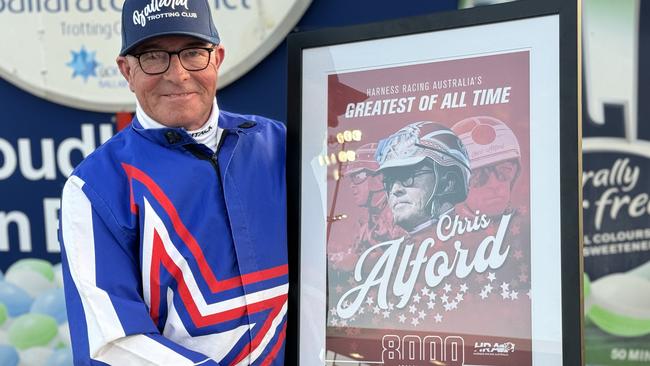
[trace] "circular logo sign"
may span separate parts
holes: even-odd
[[[121,11],[124,0],[0,0],[0,29],[3,34],[3,48],[0,54],[0,76],[29,92],[54,102],[77,108],[106,112],[134,110],[136,100],[114,62],[121,45]],[[246,73],[274,49],[295,25],[309,6],[312,0],[208,0],[223,44],[226,48],[226,57],[220,72],[219,86],[224,87]]]

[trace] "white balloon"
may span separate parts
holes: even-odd
[[[59,288],[63,288],[63,282],[62,265],[63,264],[59,263],[53,266],[53,268],[55,285]]]
[[[68,347],[71,347],[70,331],[68,322],[65,322],[58,327],[58,332],[59,340],[63,343]]]
[[[18,366],[41,366],[45,365],[47,361],[51,356],[53,352],[53,349],[46,347],[33,347],[25,350],[19,351],[20,362]]]
[[[38,272],[25,267],[13,268],[15,269],[10,268],[5,275],[5,281],[13,284],[23,289],[31,296],[35,298],[43,292],[55,287],[55,282],[48,279]]]
[[[0,329],[0,345],[10,345],[10,344],[7,331],[3,329]]]

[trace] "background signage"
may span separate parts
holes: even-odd
[[[121,47],[121,10],[124,0],[0,0],[0,32],[3,36],[0,58],[0,75],[17,86],[46,99],[69,106],[89,110],[108,112],[134,110],[134,98],[114,61]],[[312,0],[209,0],[212,14],[226,49],[226,56],[220,75],[219,86],[223,87],[234,81],[252,68],[272,51],[296,24],[310,4]]]

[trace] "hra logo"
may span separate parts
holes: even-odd
[[[480,355],[503,356],[507,356],[515,351],[515,344],[511,342],[498,343],[498,342],[493,343],[487,342],[475,342],[474,349],[474,355]]]
[[[83,45],[78,52],[76,51],[71,51],[72,60],[65,64],[73,70],[72,78],[79,76],[83,79],[86,83],[90,77],[97,77],[96,70],[99,65],[95,58],[95,52],[87,52]]]

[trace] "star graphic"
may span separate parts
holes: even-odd
[[[505,282],[501,282],[503,283],[500,286],[500,288],[504,291],[509,291],[509,284]]]
[[[84,46],[82,46],[79,52],[71,51],[72,60],[65,65],[68,66],[73,70],[72,78],[79,76],[84,79],[84,82],[87,82],[88,78],[92,76],[97,76],[96,69],[100,64],[95,60],[95,52],[87,52]]]
[[[530,298],[528,299],[532,299],[532,290],[530,290],[527,292],[527,296]]]
[[[423,287],[420,292],[421,292],[422,296],[427,296],[430,292],[430,291],[427,287]]]
[[[419,325],[419,321],[418,318],[412,318],[411,324],[414,326],[418,326]]]
[[[494,273],[493,272],[489,272],[487,277],[490,282],[494,281],[495,279],[496,281],[496,277]]]
[[[456,294],[455,300],[459,302],[463,301],[464,297],[463,299],[463,294],[461,293],[457,293],[457,296]]]
[[[441,295],[441,299],[443,303],[447,303],[448,301],[448,297],[447,295],[443,295],[442,297]]]
[[[488,284],[484,286],[484,289],[488,294],[492,292],[493,288],[490,284]]]
[[[366,303],[369,305],[373,305],[374,301],[372,297],[369,297],[366,299]]]
[[[450,292],[451,290],[451,285],[447,283],[446,285],[445,283],[444,290],[446,292]]]
[[[436,304],[432,301],[429,301],[427,304],[428,309],[433,309],[435,305]]]
[[[510,297],[510,293],[507,291],[505,290],[501,292],[501,295],[503,299],[508,299]]]
[[[485,290],[484,288],[484,290],[480,292],[480,296],[482,299],[486,299],[488,296],[487,292]]]
[[[336,318],[332,318],[332,320],[330,322],[331,325],[336,327],[337,325],[338,327],[338,320]]]
[[[521,228],[519,224],[514,224],[510,230],[513,235],[519,235],[521,231]]]
[[[457,301],[453,301],[450,303],[449,304],[452,310],[453,309],[457,309],[458,302]]]
[[[400,315],[399,315],[398,319],[400,323],[405,323],[406,317],[406,316],[402,314]]]
[[[527,282],[528,278],[527,274],[523,273],[519,275],[519,281],[523,283],[526,282]]]
[[[527,272],[528,270],[528,265],[524,264],[521,264],[519,267],[522,273],[523,272]]]
[[[429,299],[433,301],[434,299],[435,301],[436,295],[437,297],[436,292],[435,294],[432,290],[431,292],[429,292],[427,296],[429,297]]]
[[[420,319],[424,319],[426,317],[426,313],[423,311],[419,311],[418,314],[418,316]]]
[[[336,315],[337,311],[336,312],[336,308],[332,307],[330,310],[330,314],[333,316]]]
[[[388,319],[390,316],[390,311],[387,310],[383,312],[383,317],[384,319]]]
[[[510,299],[513,300],[518,299],[518,292],[513,290],[513,291],[510,292]]]
[[[419,303],[421,298],[417,293],[413,296],[413,300],[415,303]]]
[[[449,311],[453,308],[452,307],[451,303],[447,303],[443,305],[445,306],[444,307],[445,311]]]
[[[462,283],[464,284],[461,284],[460,289],[461,292],[466,292],[468,291],[468,287],[466,283]]]
[[[523,254],[521,250],[516,250],[513,255],[514,258],[518,260],[522,259],[523,258]]]
[[[347,325],[347,320],[341,320],[340,322],[340,326],[342,327],[346,327],[348,324]]]
[[[354,285],[356,282],[353,277],[349,277],[347,281],[349,285]]]
[[[381,310],[378,306],[375,306],[373,309],[373,313],[375,314],[379,314]]]
[[[336,293],[338,294],[342,293],[343,289],[340,285],[337,285],[335,288]]]
[[[434,318],[437,323],[438,323],[442,322],[443,316],[438,313],[437,313]]]
[[[365,309],[362,307],[360,307],[358,311],[359,316],[360,315],[365,313]]]
[[[410,306],[409,307],[409,312],[413,314],[416,313],[417,309],[416,306],[412,305]]]
[[[388,303],[388,308],[390,311],[394,310],[394,304],[391,302]]]

